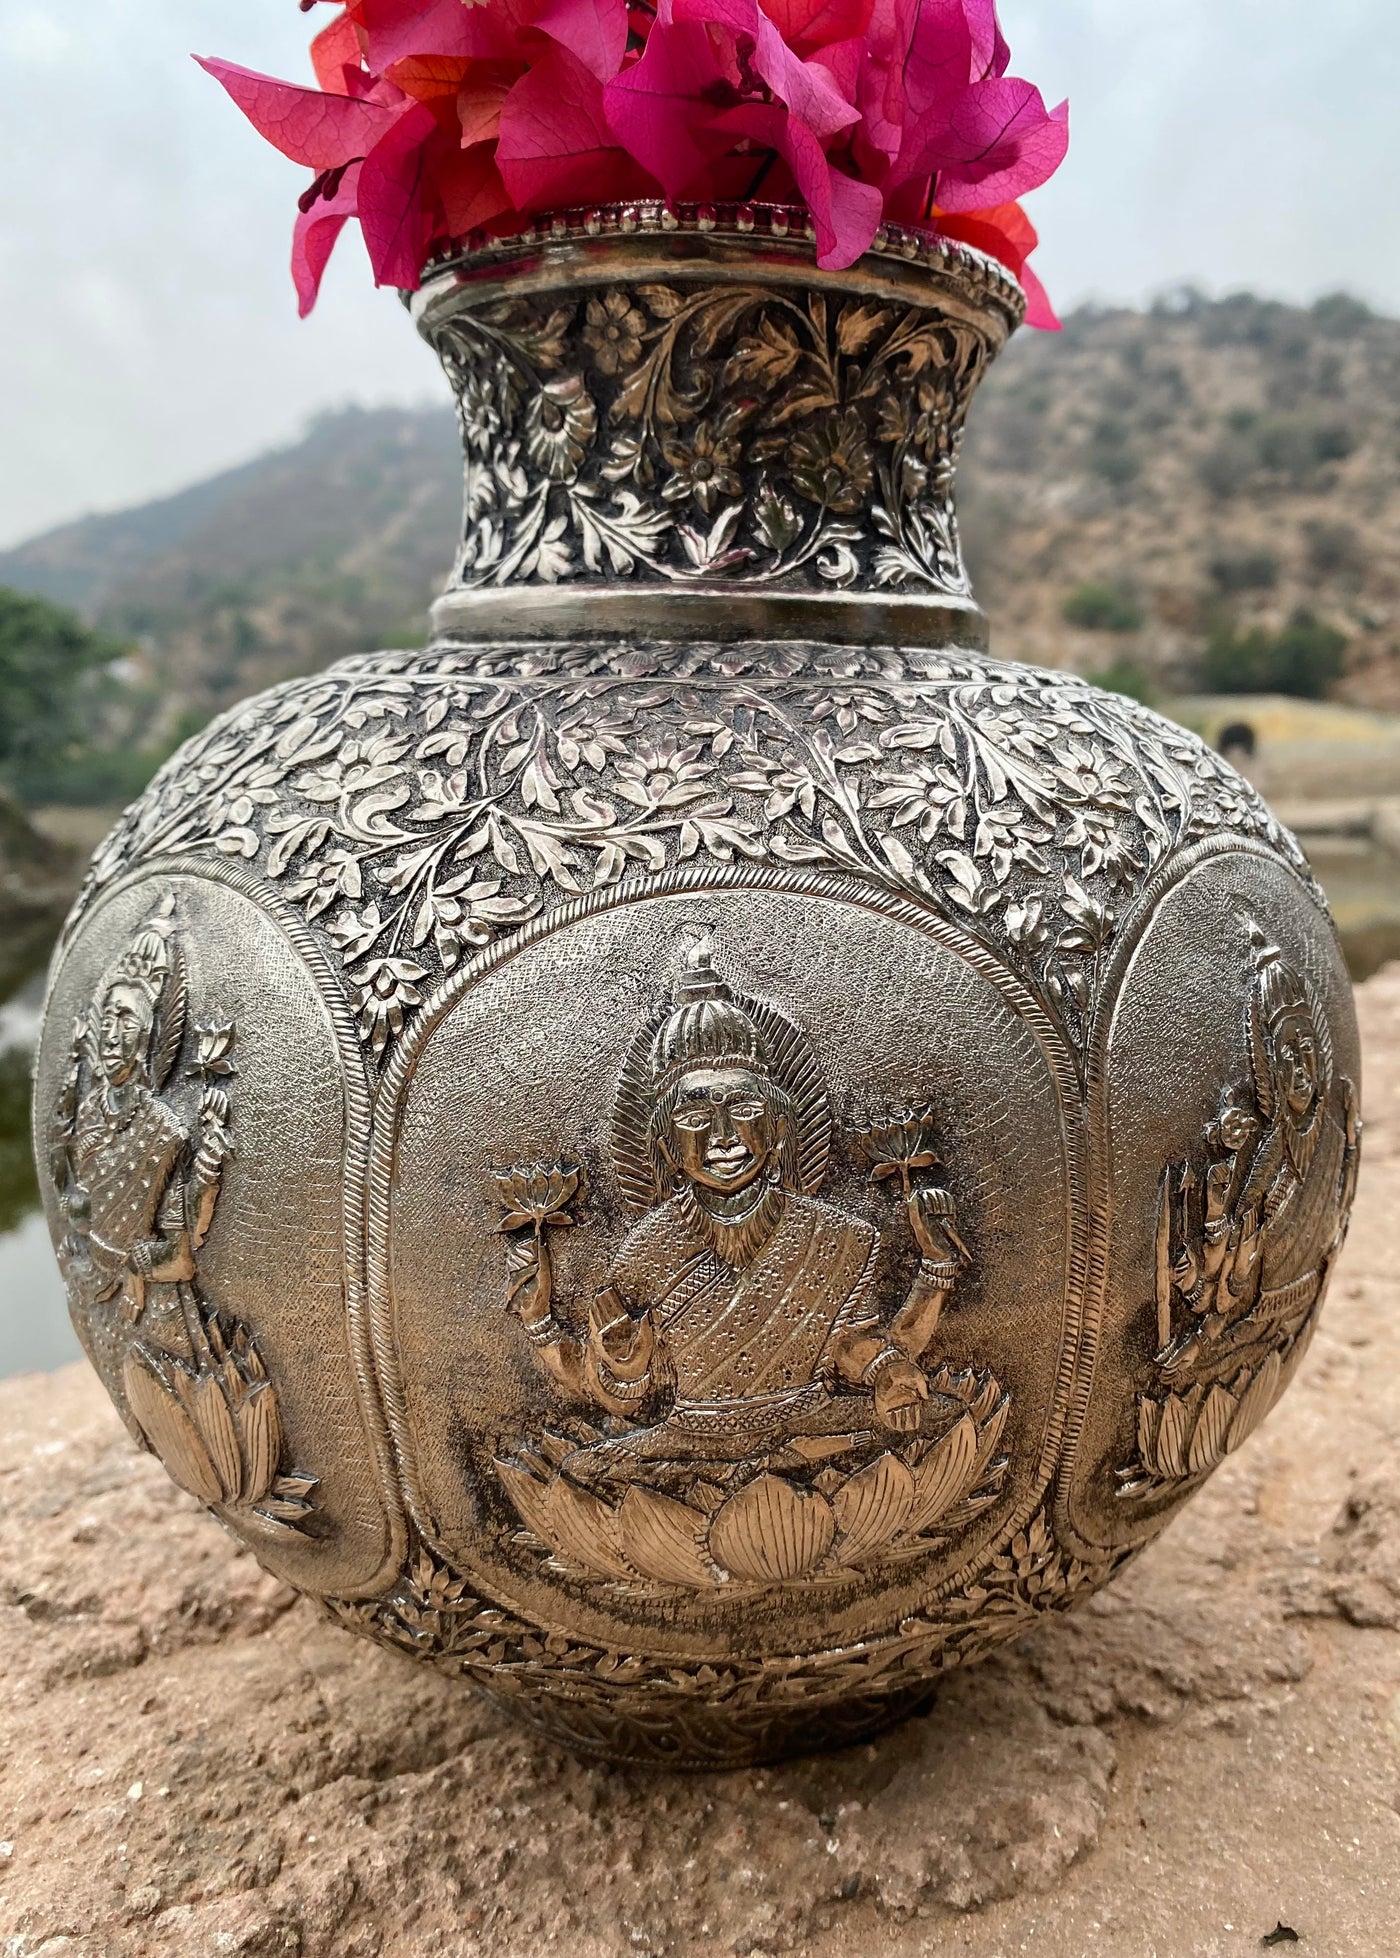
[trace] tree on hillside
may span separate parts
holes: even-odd
[[[125,650],[119,642],[86,626],[76,615],[41,598],[0,587],[0,773],[12,780],[33,781],[64,762],[76,747],[90,739],[106,672]]]
[[[1305,698],[1322,698],[1345,669],[1348,642],[1343,634],[1300,608],[1281,632],[1274,634],[1260,628],[1241,633],[1228,620],[1218,624],[1211,635],[1201,662],[1201,681],[1206,692],[1233,694],[1279,693]]]

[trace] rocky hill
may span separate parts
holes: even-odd
[[[1243,296],[1212,303],[1188,292],[1150,310],[1080,310],[1058,336],[1021,334],[991,376],[974,411],[961,483],[968,553],[1003,655],[1091,671],[1136,669],[1164,692],[1194,686],[1207,639],[1224,628],[1278,630],[1304,608],[1346,636],[1346,673],[1335,691],[1359,704],[1400,709],[1400,326],[1339,295],[1305,310]],[[143,509],[74,523],[0,556],[0,581],[73,603],[106,628],[136,636],[165,698],[199,714],[245,691],[351,651],[422,638],[424,610],[451,557],[459,482],[454,423],[443,409],[348,411],[320,419],[300,443]]]
[[[1190,689],[1203,645],[1225,622],[1277,631],[1304,608],[1346,635],[1348,673],[1336,691],[1359,704],[1400,709],[1400,322],[1379,318],[1341,295],[1304,310],[1242,296],[1213,303],[1186,293],[1149,311],[1081,311],[1059,336],[1020,335],[990,379],[975,410],[964,477],[964,528],[980,597],[993,615],[1001,655],[1087,670],[1128,657],[1173,689]]]

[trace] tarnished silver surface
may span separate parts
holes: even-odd
[[[951,461],[968,391],[1015,313],[973,262],[823,275],[700,231],[622,239],[596,234],[444,269],[419,302],[468,410],[468,540],[444,625],[519,595],[572,606],[573,634],[443,631],[427,652],[366,655],[240,707],[182,749],[104,845],[56,957],[35,1096],[39,1158],[76,1326],[131,1429],[272,1568],[353,1628],[462,1672],[577,1746],[625,1759],[719,1764],[855,1737],[919,1703],[942,1672],[1104,1583],[1274,1406],[1304,1352],[1347,1221],[1358,1153],[1356,1030],[1335,934],[1299,849],[1243,781],[1182,729],[1073,677],[999,665],[967,647],[865,643],[860,629],[800,637],[832,583],[842,604],[969,603],[951,511]],[[854,508],[805,491],[801,365],[744,377],[744,419],[709,501],[676,457],[741,394],[732,362],[787,322],[831,363],[823,427],[855,414],[871,467]],[[618,391],[671,333],[661,288],[733,313],[669,371],[675,415],[617,413]],[[592,622],[657,580],[685,587],[692,607],[673,635],[618,639]],[[627,496],[652,512],[646,553],[587,541]],[[563,387],[573,408],[566,471],[530,432]],[[800,528],[786,546],[755,543],[774,497]],[[944,543],[913,572],[882,554],[938,532]],[[681,559],[719,523],[723,550],[691,579]],[[605,355],[595,306],[641,349]],[[552,583],[519,536],[558,547]],[[730,594],[763,635],[734,637]]]

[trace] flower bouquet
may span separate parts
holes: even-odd
[[[998,258],[1023,282],[1033,324],[1056,324],[1045,292],[1026,264],[1037,235],[1016,199],[1052,176],[1068,146],[1067,104],[1049,109],[1035,86],[1007,74],[1010,55],[991,0],[656,0],[357,0],[350,0],[312,42],[316,89],[275,80],[222,60],[202,61],[263,135],[314,175],[299,201],[292,266],[302,312],[311,310],[334,241],[352,216],[361,224],[376,283],[416,289],[428,262],[471,237],[511,235],[540,212],[655,198],[806,206],[822,268],[846,268],[868,249],[886,219],[963,241]]]

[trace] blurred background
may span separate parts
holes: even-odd
[[[1038,264],[1066,318],[1063,334],[1019,336],[977,402],[960,483],[967,552],[1000,656],[1075,669],[1172,714],[1229,754],[1300,833],[1331,898],[1356,976],[1400,954],[1400,218],[1395,190],[1400,21],[1393,0],[1335,0],[1324,16],[1301,0],[1002,0],[1017,71],[1072,102],[1074,145],[1062,177],[1030,201],[1045,242]],[[10,191],[0,213],[7,384],[0,392],[0,1376],[76,1357],[29,1160],[28,1071],[48,950],[89,851],[171,748],[237,697],[355,650],[417,643],[455,542],[459,465],[446,389],[392,294],[373,291],[359,242],[347,232],[312,320],[298,323],[286,264],[293,208],[305,175],[266,147],[188,57],[192,50],[308,81],[308,19],[288,0],[234,12],[212,0],[117,0],[70,16],[36,0],[0,0]]]

